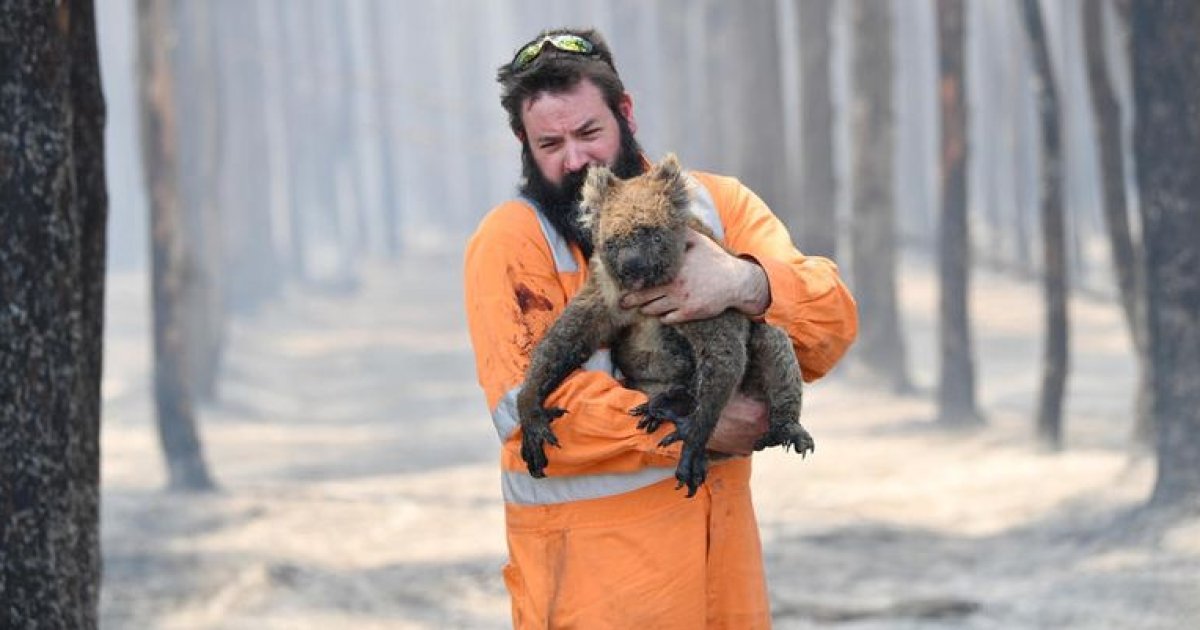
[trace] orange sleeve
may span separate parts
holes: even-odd
[[[836,264],[827,258],[806,256],[797,250],[785,226],[755,193],[735,179],[704,173],[694,173],[712,196],[720,214],[725,232],[725,245],[737,254],[750,257],[763,268],[767,276],[772,300],[765,314],[766,321],[785,330],[793,341],[805,381],[812,381],[826,374],[847,351],[857,335],[857,307],[851,294],[840,278]]]
[[[468,242],[464,264],[464,284],[467,321],[476,360],[477,377],[503,438],[502,467],[512,470],[525,470],[520,455],[521,431],[504,429],[506,421],[515,427],[515,408],[505,405],[506,397],[514,397],[525,377],[534,347],[561,313],[583,279],[576,274],[560,274],[533,210],[519,202],[508,202],[491,211]],[[659,448],[656,442],[670,430],[668,424],[651,436],[636,428],[637,419],[627,411],[646,400],[645,394],[622,387],[608,371],[578,370],[570,375],[548,400],[547,405],[565,408],[568,412],[551,424],[562,448],[547,447],[548,475],[587,474],[598,472],[628,472],[648,465],[673,466],[679,447]]]

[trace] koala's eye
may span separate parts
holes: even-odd
[[[662,242],[663,238],[661,234],[652,234],[652,239],[655,244],[659,244]]]

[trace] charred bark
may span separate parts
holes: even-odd
[[[1046,41],[1038,0],[1023,0],[1022,13],[1027,38],[1033,58],[1035,92],[1037,99],[1041,136],[1040,214],[1043,251],[1043,293],[1046,307],[1043,367],[1036,423],[1038,438],[1043,445],[1055,450],[1062,448],[1062,408],[1068,365],[1068,342],[1066,249],[1065,226],[1062,196],[1062,160],[1057,89]]]
[[[180,200],[186,228],[196,260],[194,277],[186,285],[184,314],[187,320],[188,373],[192,379],[191,386],[199,400],[213,400],[216,395],[216,384],[225,335],[225,304],[223,295],[221,206],[218,202],[219,181],[217,175],[220,129],[219,106],[221,91],[216,58],[216,33],[218,29],[213,13],[218,3],[189,3],[182,0],[173,0],[174,31],[178,41],[172,66],[182,85],[197,87],[184,98],[174,98],[180,119],[188,121],[179,131]]]
[[[1191,0],[1162,0],[1135,4],[1132,15],[1134,88],[1136,111],[1135,140],[1146,266],[1148,340],[1153,364],[1153,408],[1158,458],[1158,474],[1151,505],[1178,505],[1194,511],[1200,504],[1200,371],[1200,251],[1195,244],[1200,242],[1200,116],[1196,110],[1200,99],[1200,5]]]
[[[892,106],[892,22],[890,5],[872,0],[859,0],[853,4],[853,26],[856,32],[853,65],[854,96],[852,114],[853,146],[851,225],[852,264],[854,291],[862,315],[859,344],[855,362],[875,382],[883,383],[898,393],[912,388],[907,372],[905,347],[897,299],[895,271],[897,267],[895,197],[893,188],[894,116]]]
[[[780,130],[783,126],[783,95],[780,76],[774,3],[766,0],[753,0],[739,3],[714,3],[709,6],[709,22],[713,39],[710,60],[717,76],[728,77],[729,85],[713,92],[721,168],[739,177],[776,212],[784,214],[796,206],[791,184],[785,176],[786,144]],[[747,66],[747,60],[755,60],[751,66]]]
[[[101,562],[99,535],[99,433],[107,206],[103,135],[106,113],[101,87],[93,5],[86,0],[51,3],[0,1],[0,220],[0,381],[0,603],[0,628],[97,628]]]
[[[369,26],[370,48],[372,52],[373,90],[371,103],[378,126],[378,132],[376,140],[380,165],[380,189],[384,253],[390,259],[397,259],[403,254],[401,235],[404,228],[402,221],[402,200],[396,185],[398,175],[396,143],[398,138],[392,104],[394,98],[391,83],[393,68],[385,44],[387,36],[387,24],[383,18],[382,0],[376,0],[369,5],[370,22]]]
[[[940,293],[939,298],[939,336],[941,361],[940,366],[938,420],[948,426],[967,426],[983,423],[976,405],[975,376],[968,303],[971,258],[969,224],[967,212],[966,165],[968,154],[968,140],[966,134],[966,78],[964,70],[964,4],[962,0],[938,0],[937,11],[939,42],[941,145],[941,213],[938,236]]]
[[[794,223],[793,236],[805,254],[832,257],[837,255],[837,218],[835,162],[833,135],[834,128],[831,73],[832,24],[833,0],[796,0],[799,29],[799,53],[801,73],[801,136],[802,154],[800,180],[800,206],[788,215],[799,215]]]
[[[1125,149],[1121,131],[1120,108],[1108,71],[1104,50],[1102,13],[1103,2],[1081,2],[1085,38],[1087,67],[1099,151],[1105,222],[1119,298],[1138,358],[1138,392],[1135,414],[1134,439],[1139,445],[1150,446],[1153,439],[1150,380],[1150,360],[1145,318],[1144,262],[1140,244],[1135,242],[1131,231],[1123,164]]]
[[[169,50],[171,31],[170,0],[138,0],[139,60],[143,158],[151,217],[152,298],[154,337],[154,374],[155,398],[159,435],[167,464],[170,489],[206,490],[212,487],[197,431],[192,389],[188,373],[187,323],[185,309],[188,284],[194,280],[196,263],[183,238],[183,220],[179,189],[177,133]]]

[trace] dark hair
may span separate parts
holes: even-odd
[[[563,34],[577,35],[593,43],[594,53],[588,55],[560,51],[547,44],[538,57],[518,71],[513,71],[510,60],[498,68],[496,80],[501,86],[500,101],[508,116],[510,126],[514,133],[523,134],[525,129],[521,119],[521,106],[530,98],[543,93],[560,93],[572,89],[583,79],[588,79],[600,90],[606,103],[615,116],[620,117],[619,104],[625,89],[613,62],[611,51],[602,36],[594,29],[579,29],[559,28],[543,31],[531,42],[550,35]]]

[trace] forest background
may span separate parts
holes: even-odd
[[[1200,620],[1200,289],[1200,9],[1188,2],[828,0],[393,3],[383,0],[71,1],[53,11],[0,2],[0,199],[3,203],[0,421],[0,626],[147,628],[495,628],[508,626],[496,446],[465,333],[460,283],[462,245],[486,210],[515,193],[520,151],[499,109],[494,71],[543,27],[590,24],[606,35],[636,106],[640,140],[653,160],[675,151],[687,167],[738,175],[781,215],[803,252],[834,257],[860,303],[861,338],[841,367],[807,391],[804,421],[818,439],[817,457],[801,462],[773,452],[757,456],[754,480],[777,627],[1178,628]],[[23,145],[31,128],[47,141]]]

